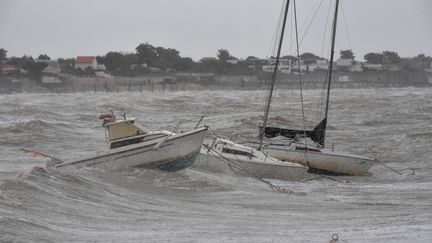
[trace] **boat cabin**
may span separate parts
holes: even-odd
[[[107,140],[109,144],[109,148],[112,149],[128,145],[135,144],[148,141],[159,138],[168,136],[171,133],[162,131],[152,132],[145,128],[135,123],[135,119],[127,119],[123,120],[117,120],[113,122],[106,123],[105,126],[107,130],[108,134]]]
[[[245,146],[240,145],[228,140],[222,139],[216,139],[213,143],[213,148],[217,150],[219,153],[223,153],[227,154],[245,156],[250,158],[255,157],[256,157],[253,152],[254,149],[249,148]]]

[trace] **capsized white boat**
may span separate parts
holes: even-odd
[[[367,157],[355,155],[347,153],[337,152],[330,149],[323,148],[318,145],[309,139],[306,143],[294,140],[285,139],[280,136],[266,140],[262,147],[263,152],[267,153],[274,158],[281,160],[285,160],[301,164],[310,168],[310,172],[319,172],[337,174],[341,174],[357,176],[365,175],[375,162],[375,160]],[[304,138],[299,139],[304,141]]]
[[[113,171],[131,167],[154,168],[169,171],[175,171],[183,169],[193,164],[200,151],[207,128],[206,126],[200,127],[186,132],[176,133],[165,131],[151,131],[135,123],[135,119],[126,119],[116,120],[114,114],[104,114],[99,117],[104,120],[104,125],[108,133],[108,143],[109,149],[101,152],[96,152],[84,157],[73,160],[55,164],[54,167],[59,168],[74,168],[91,167],[109,171]]]
[[[306,167],[292,162],[278,160],[265,154],[264,153],[253,148],[238,144],[226,139],[217,138],[211,141],[205,141],[202,147],[199,160],[194,165],[194,167],[200,169],[219,170],[222,168],[232,168],[237,173],[245,175],[251,175],[263,178],[293,181],[297,181],[302,179],[306,171]]]

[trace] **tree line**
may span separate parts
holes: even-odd
[[[262,70],[259,68],[255,69],[251,68],[257,65],[263,65],[267,64],[266,60],[258,58],[254,56],[249,56],[243,60],[231,55],[228,49],[218,49],[216,55],[217,58],[203,58],[200,62],[195,62],[191,57],[182,57],[179,51],[171,48],[157,47],[146,42],[138,45],[135,49],[135,53],[126,53],[111,51],[102,56],[95,56],[99,64],[104,64],[106,68],[112,75],[129,76],[137,76],[150,73],[159,72],[181,71],[196,72],[205,72],[243,74],[248,74]],[[36,79],[40,78],[41,72],[48,64],[39,61],[52,59],[46,54],[40,54],[36,60],[29,56],[7,58],[7,50],[0,48],[0,63],[4,63],[14,65],[26,71],[26,75],[32,78]],[[378,53],[371,52],[363,56],[367,63],[374,64],[399,64],[402,59],[397,52],[391,51],[385,51]],[[94,70],[88,68],[85,70],[78,70],[74,68],[75,58],[59,58],[57,61],[62,72],[80,76],[94,75]],[[325,59],[312,53],[306,52],[299,55],[304,64],[317,63],[315,61]],[[432,61],[432,57],[420,54],[411,59],[423,64],[425,69]],[[340,58],[345,59],[350,59],[354,61],[355,57],[351,50],[340,50]],[[288,55],[281,57],[294,63],[297,59],[295,56]],[[17,76],[22,75],[17,73]]]

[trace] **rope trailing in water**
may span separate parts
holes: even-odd
[[[377,163],[381,164],[381,165],[390,170],[399,174],[399,175],[403,175],[402,174],[401,172],[397,170],[392,168],[381,161],[377,159],[375,159],[374,162]]]
[[[20,150],[26,153],[30,153],[33,157],[42,157],[49,158],[52,162],[53,163],[49,165],[51,165],[59,163],[64,162],[64,161],[55,157],[39,151],[31,150],[23,148]]]
[[[234,168],[264,183],[273,191],[284,193],[295,194],[296,192],[290,189],[272,184],[272,183],[258,176],[249,170],[245,168],[244,168],[237,164],[231,161],[227,158],[225,157],[221,154],[216,152],[210,147],[206,147],[208,150],[208,152],[212,153],[216,158],[231,168]],[[218,136],[214,130],[209,127],[208,129],[218,138],[220,139],[220,137]]]

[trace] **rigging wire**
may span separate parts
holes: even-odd
[[[326,74],[324,78],[324,82],[322,84],[321,94],[320,97],[320,102],[318,105],[318,120],[322,121],[321,120],[323,117],[325,103],[326,95],[327,95],[326,91],[328,83],[329,71],[329,69],[327,69]],[[333,4],[333,0],[331,0],[329,6],[327,14],[325,27],[324,30],[324,36],[322,46],[322,54],[324,51],[324,46],[326,38],[328,26],[328,24],[330,16],[330,11]],[[330,55],[330,49],[328,49],[327,57],[328,56]],[[327,40],[329,41],[329,46],[331,46],[331,39]]]
[[[312,24],[323,2],[323,0],[321,0],[319,3],[319,4],[314,13],[314,14],[311,19],[301,39],[299,43],[299,45],[301,45]]]
[[[270,107],[270,105],[276,81],[277,74],[279,61],[284,34],[285,30],[287,15],[288,13],[290,0],[286,0],[285,2],[286,4],[284,8],[283,7],[284,11],[282,24],[277,45],[277,51],[274,69],[271,76],[270,88],[268,93],[268,97],[265,109],[265,113],[264,113],[262,129],[260,129],[260,144],[258,150],[261,150],[262,144],[263,139],[268,119]]]
[[[297,21],[296,2],[297,1],[293,0],[294,15],[295,23],[296,44],[297,54],[297,59],[299,78],[299,85],[300,91],[301,107],[302,113],[303,127],[304,137],[304,141],[306,148],[307,148],[307,143],[305,117],[304,106],[302,82],[300,64],[299,41],[298,36]],[[307,157],[308,151],[308,149],[305,150],[305,151],[305,160],[308,161]]]
[[[303,24],[301,28],[298,28],[302,31],[300,31],[301,33],[304,28],[305,30],[305,28],[309,21],[310,22],[312,22],[312,20],[310,21],[309,20],[313,14],[314,13],[314,9],[318,6],[316,5],[321,5],[322,1],[324,0],[321,0],[321,3],[320,2],[316,2],[314,6],[310,9],[310,11]]]
[[[330,12],[332,4],[332,0],[331,0],[328,8],[327,15],[324,28],[323,41],[322,43],[321,56],[325,55],[324,54],[324,48],[327,32],[329,16],[330,16]],[[329,54],[328,52],[327,55]]]
[[[340,4],[341,11],[344,25],[345,30],[347,39],[349,45],[349,49],[352,50],[352,44],[350,36],[348,30],[348,25],[346,21],[344,12],[343,8],[343,4]]]
[[[271,43],[273,43],[273,47],[271,44],[268,49],[267,53],[270,54],[269,62],[270,63],[270,67],[273,65],[272,62],[274,56],[275,56],[277,49],[277,44],[280,37],[280,30],[282,27],[282,23],[284,12],[284,7],[286,3],[287,0],[284,0],[282,4],[281,10],[275,30]],[[260,109],[261,112],[264,112],[266,108],[266,105],[268,101],[269,95],[271,88],[271,84],[270,79],[271,81],[272,72],[271,72],[267,75],[266,84],[266,92],[264,101],[261,106]],[[270,53],[270,49],[272,49],[271,53]]]
[[[285,187],[277,186],[257,175],[248,169],[241,166],[234,162],[230,161],[230,160],[219,153],[214,151],[212,148],[208,148],[208,152],[210,152],[219,160],[228,166],[232,169],[233,168],[238,170],[264,183],[273,191],[285,193],[293,194],[296,192],[292,190]],[[216,133],[214,130],[209,127],[207,128],[217,137],[215,138],[221,139]],[[237,159],[239,162],[241,161]]]

